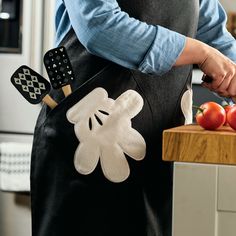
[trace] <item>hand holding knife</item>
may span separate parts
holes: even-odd
[[[212,78],[207,75],[204,74],[202,78],[202,81],[206,83],[210,83],[214,80]],[[236,95],[235,97],[231,97],[231,98],[235,104],[236,102]],[[227,100],[223,99],[223,97],[220,98],[222,98],[222,99],[226,101]],[[220,97],[219,95],[216,96]],[[214,94],[216,94],[215,92]]]

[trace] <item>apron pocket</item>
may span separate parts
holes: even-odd
[[[52,173],[61,172],[61,177],[65,174],[73,178],[81,174],[84,176],[93,173],[99,162],[103,175],[112,182],[121,182],[127,179],[130,173],[129,162],[125,157],[128,156],[135,160],[142,160],[146,153],[146,139],[150,133],[152,122],[152,116],[148,102],[134,79],[130,71],[115,64],[111,64],[98,73],[77,89],[70,95],[61,101],[54,109],[49,111],[43,107],[39,117],[34,136],[33,155],[32,160],[34,167],[32,174],[32,182],[42,177],[41,173],[46,172],[38,168],[47,168]]]

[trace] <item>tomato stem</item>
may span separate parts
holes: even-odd
[[[203,113],[204,109],[202,109],[202,108],[198,106],[192,105],[192,107],[198,110]]]

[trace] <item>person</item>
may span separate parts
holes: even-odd
[[[57,0],[55,17],[56,25],[56,46],[65,46],[76,78],[72,84],[73,93],[65,99],[60,91],[52,91],[52,96],[60,103],[52,112],[44,105],[39,116],[35,130],[34,143],[32,154],[31,179],[32,214],[32,236],[63,236],[68,235],[95,236],[170,236],[172,229],[172,196],[173,164],[162,161],[162,133],[164,129],[184,124],[191,114],[187,114],[182,104],[191,104],[191,79],[193,64],[197,64],[204,73],[212,78],[212,83],[202,83],[205,87],[221,96],[228,97],[236,97],[236,41],[226,29],[226,14],[218,0],[184,0],[180,1],[170,0],[166,1],[160,0],[85,0]]]

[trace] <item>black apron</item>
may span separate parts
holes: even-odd
[[[191,85],[192,66],[185,66],[174,68],[164,76],[155,76],[144,74],[138,71],[128,69],[101,58],[92,55],[80,44],[72,28],[60,44],[66,47],[76,78],[73,84],[73,94],[63,99],[63,94],[57,91],[52,91],[51,95],[60,103],[55,109],[50,110],[45,104],[42,108],[35,129],[31,166],[32,229],[32,236],[65,236],[69,235],[88,236],[171,236],[172,204],[172,177],[173,165],[162,161],[162,131],[167,128],[173,127],[184,123],[184,117],[180,107],[181,98],[184,93]],[[67,111],[92,91],[98,87],[106,90],[109,97],[115,100],[123,93],[129,89],[136,91],[142,96],[144,104],[142,109],[132,120],[132,127],[140,133],[146,142],[146,157],[141,161],[136,161],[126,156],[130,169],[130,175],[124,182],[114,183],[105,178],[99,162],[94,171],[88,175],[84,175],[77,172],[74,165],[74,154],[80,142],[74,133],[74,125],[69,122],[66,116]],[[134,17],[149,24],[160,25],[194,38],[197,30],[199,7],[199,0],[118,0],[120,7]]]

